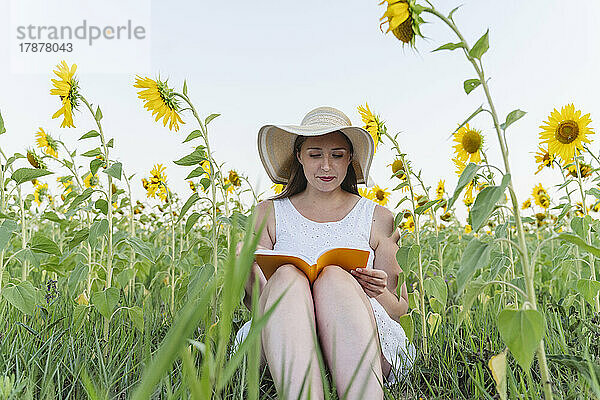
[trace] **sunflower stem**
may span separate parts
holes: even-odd
[[[25,249],[27,244],[27,232],[26,219],[24,207],[24,202],[21,191],[21,187],[19,184],[18,188],[17,193],[19,200],[19,208],[21,215],[21,249]],[[27,259],[25,258],[22,263],[21,275],[21,279],[23,282],[27,280],[28,274],[29,264]]]
[[[434,8],[424,8],[424,11],[432,14],[436,16],[452,29],[458,37],[463,45],[462,49],[465,55],[474,68],[477,73],[491,111],[493,121],[501,151],[506,174],[511,174],[510,164],[508,158],[508,150],[505,138],[501,131],[496,110],[486,81],[482,69],[477,64],[476,60],[469,54],[470,48],[455,24]],[[535,289],[534,286],[534,271],[529,261],[527,247],[521,217],[519,211],[519,204],[514,189],[511,175],[508,186],[514,212],[515,223],[517,228],[519,245],[523,250],[521,257],[526,283],[526,290],[531,308],[537,310]],[[553,396],[550,379],[549,370],[547,364],[543,338],[538,345],[537,353],[543,388],[546,400],[552,400]]]
[[[418,254],[417,259],[419,272],[418,276],[419,284],[419,305],[421,317],[422,333],[422,342],[423,352],[427,360],[429,356],[428,351],[428,343],[427,328],[425,312],[425,304],[423,278],[422,256],[419,237],[419,219],[415,212],[416,208],[413,187],[410,178],[411,170],[407,163],[403,153],[401,151],[397,141],[384,129],[384,133],[393,143],[394,147],[402,161],[402,163],[410,192],[410,197],[412,209],[412,213],[414,224],[414,230],[415,242],[418,247]]]

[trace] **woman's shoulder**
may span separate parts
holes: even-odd
[[[271,199],[261,200],[255,207],[256,219],[256,230],[263,221],[266,216],[267,219],[265,228],[267,232],[273,246],[275,242],[275,220],[273,200]]]
[[[394,213],[387,208],[379,204],[375,203],[375,206],[373,212],[371,228],[370,241],[373,248],[376,248],[381,239],[389,238],[394,230]]]

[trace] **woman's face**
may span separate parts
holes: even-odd
[[[336,132],[325,134],[325,135],[310,137],[303,143],[298,158],[299,162],[302,164],[306,178],[309,184],[321,191],[331,191],[337,188],[344,180],[346,176],[348,166],[351,162],[350,153],[350,148],[342,133]]]

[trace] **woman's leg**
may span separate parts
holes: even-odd
[[[338,394],[341,398],[345,394],[347,399],[383,399],[383,391],[379,382],[383,382],[382,376],[381,353],[375,320],[370,302],[361,286],[348,272],[337,266],[326,266],[313,285],[313,296],[319,339],[329,367],[335,377]],[[362,364],[360,361],[366,349]],[[354,372],[358,369],[353,381]]]
[[[259,310],[262,316],[289,286],[289,288],[275,309],[261,333],[263,351],[273,379],[278,391],[284,390],[278,394],[286,399],[298,399],[302,389],[301,399],[307,399],[310,386],[310,399],[323,399],[324,395],[318,360],[312,333],[315,328],[314,306],[309,283],[304,274],[292,265],[280,266],[267,282],[260,297]],[[302,386],[306,374],[306,381],[303,389]]]

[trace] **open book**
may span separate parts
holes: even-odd
[[[264,249],[255,250],[255,257],[256,261],[263,272],[267,280],[270,278],[278,267],[285,264],[292,264],[304,272],[311,284],[315,281],[317,277],[324,267],[330,265],[337,265],[348,271],[358,268],[366,268],[370,252],[366,250],[362,250],[353,248],[329,248],[322,251],[318,256],[315,264],[308,257],[303,255]]]

